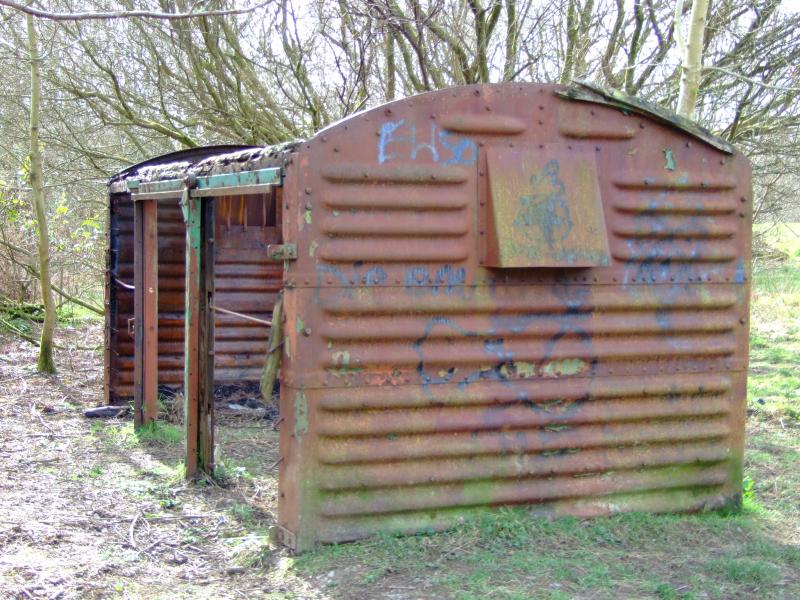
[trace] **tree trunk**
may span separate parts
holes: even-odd
[[[56,318],[55,306],[51,284],[49,246],[49,236],[44,194],[42,160],[39,139],[39,130],[41,90],[40,61],[36,31],[33,17],[27,13],[26,20],[31,68],[31,87],[29,132],[30,140],[30,154],[29,177],[32,203],[38,226],[38,244],[40,287],[44,309],[44,317],[40,341],[40,349],[37,365],[39,372],[50,373],[56,372],[53,357],[53,340]]]
[[[698,94],[702,68],[703,43],[706,26],[706,22],[710,0],[693,0],[692,5],[688,38],[682,49],[682,70],[677,111],[680,115],[689,119],[694,118],[696,103]],[[680,14],[676,12],[676,27],[679,27]]]

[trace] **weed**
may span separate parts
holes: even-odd
[[[252,526],[256,521],[253,507],[247,504],[241,503],[236,503],[231,507],[230,512],[232,516],[244,526]]]
[[[655,595],[661,600],[689,600],[695,597],[690,593],[692,592],[679,591],[669,583],[660,583],[655,588]]]
[[[232,484],[239,480],[252,480],[252,475],[246,466],[240,464],[229,458],[224,458],[215,465],[214,478],[222,485]]]

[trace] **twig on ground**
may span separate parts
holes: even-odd
[[[128,536],[129,545],[134,549],[137,549],[137,546],[135,538],[135,528],[138,521],[142,516],[142,512],[138,512],[132,519],[129,527]]]
[[[30,411],[32,416],[36,416],[43,427],[45,429],[52,435],[56,435],[52,428],[46,424],[40,412],[36,408],[35,403],[31,403],[30,407]]]
[[[171,521],[175,520],[179,521],[183,520],[200,519],[209,518],[215,515],[201,514],[196,515],[168,515],[160,516],[146,517],[145,520],[150,522],[157,521]]]
[[[153,548],[164,541],[167,537],[169,536],[165,534],[157,539],[146,547],[138,552],[137,555],[138,556],[146,553]]]

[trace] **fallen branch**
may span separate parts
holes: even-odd
[[[6,327],[7,329],[21,338],[37,346],[39,345],[39,340],[31,336],[4,319],[0,318],[0,325]]]
[[[40,344],[40,340],[26,333],[11,323],[1,318],[0,319],[0,324],[22,339],[29,342],[34,345],[38,347]],[[54,344],[53,347],[59,350],[64,350],[65,348],[58,344]]]

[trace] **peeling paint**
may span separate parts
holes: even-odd
[[[673,152],[671,149],[664,149],[663,152],[665,159],[665,170],[674,171],[676,170],[676,164]]]
[[[542,368],[542,375],[546,377],[557,377],[567,375],[575,375],[587,369],[587,363],[583,360],[579,358],[573,358],[571,359],[565,359],[548,362]]]
[[[307,433],[309,429],[308,414],[308,404],[306,395],[303,390],[300,390],[295,393],[294,402],[294,434],[299,437]]]

